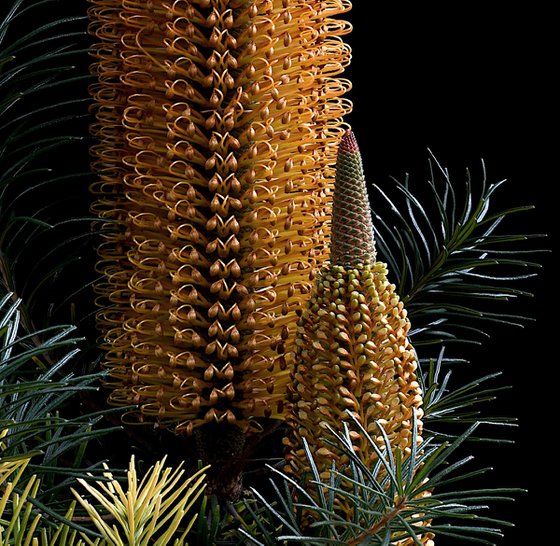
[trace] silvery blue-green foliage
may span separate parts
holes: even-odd
[[[99,466],[100,462],[89,460],[87,450],[88,443],[112,430],[103,421],[106,411],[96,412],[78,411],[80,396],[96,389],[103,372],[79,376],[70,368],[77,355],[79,339],[75,337],[75,326],[58,326],[27,333],[21,323],[20,302],[11,292],[0,297],[0,429],[3,433],[1,460],[22,457],[30,458],[25,470],[28,475],[35,474],[41,481],[30,500],[37,510],[59,520],[68,509],[69,487],[79,477]]]
[[[454,379],[453,364],[457,364],[457,360],[445,358],[445,348],[442,348],[437,358],[420,361],[418,377],[423,395],[423,411],[424,437],[433,437],[439,441],[453,439],[464,426],[476,423],[483,425],[477,428],[487,430],[482,436],[481,432],[470,435],[469,440],[503,443],[511,443],[510,440],[499,437],[492,433],[498,427],[515,427],[517,419],[513,417],[496,416],[486,413],[485,406],[497,399],[500,394],[511,388],[498,380],[503,374],[499,372],[489,373],[458,385]]]
[[[5,292],[12,292],[23,301],[20,307],[22,325],[29,331],[62,321],[74,322],[88,313],[80,293],[90,282],[92,275],[80,264],[86,260],[92,237],[87,211],[88,203],[84,199],[89,181],[87,149],[87,124],[88,120],[86,15],[79,13],[80,2],[69,0],[6,0],[0,7],[0,284]]]
[[[78,360],[79,346],[84,346],[74,323],[86,310],[80,308],[80,292],[89,284],[88,275],[80,277],[78,264],[88,254],[84,249],[91,245],[90,220],[79,213],[85,209],[80,199],[88,184],[87,161],[82,165],[76,158],[83,153],[87,159],[87,46],[85,13],[79,14],[80,3],[69,0],[9,0],[0,6],[0,425],[5,432],[2,458],[31,455],[26,472],[39,478],[36,494],[29,497],[35,508],[51,518],[61,518],[68,508],[69,484],[101,463],[88,458],[88,444],[111,429],[102,418],[108,413],[81,406],[85,396],[97,390],[102,372],[90,373],[91,363]]]
[[[256,546],[269,546],[299,544],[314,546],[319,544],[388,546],[404,538],[421,545],[419,538],[426,532],[482,544],[494,544],[495,539],[502,536],[501,528],[511,524],[480,514],[488,508],[488,504],[513,499],[509,496],[517,489],[470,489],[468,480],[486,471],[468,468],[471,457],[457,457],[457,451],[475,429],[475,424],[454,440],[438,443],[429,438],[407,456],[397,449],[392,449],[381,425],[378,430],[385,439],[384,449],[380,449],[374,440],[355,418],[349,415],[378,456],[377,464],[369,468],[354,454],[347,424],[337,435],[332,447],[347,455],[351,461],[347,468],[332,468],[329,479],[321,478],[316,469],[313,454],[307,446],[307,455],[312,473],[298,481],[274,468],[271,483],[274,494],[268,498],[253,489],[254,499],[245,501],[246,510],[240,535],[250,540],[249,544]],[[336,513],[338,502],[353,506],[354,516],[350,522]],[[316,489],[315,499],[309,494],[310,488]],[[412,445],[416,445],[416,433]]]
[[[390,274],[412,322],[411,339],[415,347],[457,343],[478,343],[489,336],[488,330],[497,324],[521,326],[531,319],[518,310],[514,312],[503,303],[533,295],[523,288],[522,281],[535,276],[539,264],[529,259],[542,250],[524,242],[544,235],[518,233],[516,225],[513,234],[505,230],[512,217],[519,223],[522,213],[535,207],[523,206],[495,211],[494,199],[502,186],[507,187],[507,180],[489,183],[484,163],[481,163],[480,182],[475,182],[468,169],[463,180],[452,180],[450,172],[431,155],[429,163],[430,171],[427,183],[412,182],[408,175],[401,181],[393,179],[390,184],[372,184],[375,237],[380,259],[388,263]]]

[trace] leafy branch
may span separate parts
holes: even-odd
[[[331,447],[347,455],[352,462],[345,468],[332,468],[328,479],[321,478],[317,472],[298,481],[277,469],[270,467],[276,478],[270,481],[275,498],[271,501],[252,488],[253,500],[245,500],[246,515],[239,533],[256,546],[267,546],[302,543],[310,545],[329,544],[340,546],[350,544],[389,545],[401,540],[410,540],[410,544],[423,544],[421,536],[432,533],[451,536],[482,544],[494,544],[493,539],[502,535],[500,528],[509,523],[480,515],[492,502],[512,500],[511,494],[520,490],[503,488],[473,490],[456,488],[459,482],[483,473],[486,469],[469,471],[465,467],[473,457],[467,456],[454,461],[452,457],[477,428],[476,423],[454,440],[436,444],[431,437],[416,448],[417,434],[416,422],[412,453],[406,455],[390,445],[385,434],[385,449],[380,449],[371,435],[350,415],[360,432],[378,454],[377,462],[368,467],[354,454],[349,427],[345,424],[342,432],[332,431],[336,438]],[[350,521],[337,515],[336,506],[342,503],[350,503],[354,508],[354,517]],[[305,446],[311,470],[316,468],[313,453]],[[317,495],[310,496],[310,488],[316,489]],[[448,491],[449,484],[453,484],[453,492]]]
[[[59,521],[64,521],[64,514],[68,508],[69,488],[75,477],[100,466],[101,462],[88,460],[87,446],[91,441],[122,428],[108,426],[105,421],[108,411],[94,412],[76,411],[76,396],[97,390],[104,371],[78,376],[67,369],[78,353],[77,346],[81,339],[72,336],[76,328],[66,326],[52,327],[29,333],[22,332],[19,307],[20,301],[13,302],[13,295],[8,293],[0,301],[0,429],[2,433],[2,459],[26,457],[25,472],[44,475],[44,479],[36,482],[34,491],[29,500],[41,513]]]
[[[519,243],[544,236],[537,234],[503,234],[499,229],[506,218],[531,210],[533,206],[521,206],[493,213],[491,201],[497,191],[505,182],[488,183],[485,166],[482,161],[482,181],[475,185],[468,169],[461,193],[447,170],[432,155],[429,162],[430,168],[429,191],[426,197],[412,191],[408,174],[403,182],[394,179],[394,187],[390,193],[375,184],[371,187],[382,199],[373,199],[375,235],[381,258],[387,262],[398,285],[397,289],[408,312],[414,328],[410,334],[415,346],[455,342],[478,342],[481,336],[488,336],[487,328],[491,324],[501,323],[518,326],[530,319],[518,313],[510,314],[495,311],[501,303],[532,295],[530,293],[511,284],[536,276],[535,269],[541,265],[527,260],[527,256],[543,251],[533,248],[519,249]]]
[[[74,322],[88,313],[82,293],[89,288],[92,279],[82,274],[90,251],[92,235],[87,210],[89,197],[85,198],[89,175],[84,145],[86,141],[89,99],[85,84],[90,77],[81,69],[87,52],[86,15],[72,14],[76,7],[76,2],[14,0],[0,20],[0,130],[2,137],[0,144],[0,286],[22,300],[20,307],[23,326],[29,331],[61,322]],[[58,295],[63,300],[71,294],[72,298],[61,305],[54,304]],[[29,18],[37,18],[42,22],[29,28]],[[83,165],[76,159],[84,155]]]
[[[418,377],[423,394],[424,428],[424,436],[428,435],[433,436],[439,441],[452,437],[451,426],[477,423],[497,427],[516,427],[516,419],[509,417],[496,417],[484,414],[481,406],[495,401],[499,394],[510,389],[508,385],[498,384],[493,382],[501,376],[501,372],[490,373],[461,385],[457,385],[452,381],[453,375],[453,369],[444,369],[455,361],[448,362],[445,356],[445,348],[442,348],[436,359],[429,359],[426,367],[421,359]],[[471,435],[470,439],[479,441],[509,443],[509,440],[491,437],[482,437]]]

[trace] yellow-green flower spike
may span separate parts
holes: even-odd
[[[288,418],[289,432],[285,440],[287,451],[286,471],[299,477],[310,470],[302,440],[307,440],[321,476],[328,479],[333,458],[339,468],[349,462],[346,457],[336,453],[326,440],[334,439],[328,429],[340,430],[342,421],[347,421],[356,454],[371,468],[377,459],[376,453],[351,422],[348,411],[354,416],[383,449],[384,442],[376,422],[381,423],[394,449],[399,448],[407,455],[411,452],[413,413],[421,428],[422,408],[422,393],[416,375],[417,361],[415,352],[407,336],[410,326],[406,311],[388,278],[386,264],[376,261],[372,224],[360,154],[353,132],[346,132],[339,146],[331,234],[331,261],[321,269],[310,298],[298,323],[295,356],[289,391],[290,412]],[[352,518],[351,506],[338,506],[339,511]],[[427,545],[431,537],[425,537]]]

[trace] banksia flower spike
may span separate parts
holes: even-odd
[[[110,373],[111,403],[137,406],[125,419],[129,422],[151,422],[189,435],[204,425],[220,423],[232,426],[243,436],[259,430],[258,418],[283,418],[284,394],[289,378],[287,357],[293,346],[296,312],[311,290],[312,279],[327,256],[329,197],[338,140],[344,131],[342,119],[352,105],[343,97],[350,83],[338,77],[350,59],[350,50],[339,38],[350,30],[349,24],[333,17],[350,10],[349,0],[92,0],[90,30],[99,40],[93,48],[97,121],[92,129],[99,140],[93,151],[99,181],[91,188],[97,199],[93,209],[103,221],[98,269],[104,279],[96,285],[101,309],[98,318]]]
[[[413,412],[421,426],[422,408],[422,395],[415,373],[417,365],[416,356],[407,336],[410,326],[404,307],[395,291],[395,286],[388,281],[386,264],[376,261],[371,215],[360,154],[354,134],[348,130],[339,146],[332,218],[331,261],[321,269],[316,279],[314,290],[298,323],[295,360],[290,391],[289,433],[285,441],[287,448],[287,471],[299,477],[310,470],[302,439],[307,440],[322,478],[328,479],[333,459],[339,469],[349,462],[347,456],[338,455],[325,440],[334,440],[328,428],[339,430],[342,421],[347,421],[356,454],[371,468],[378,456],[349,419],[348,410],[384,449],[384,441],[376,422],[382,425],[393,447],[409,454],[412,440]],[[338,508],[351,518],[351,508],[344,506]]]

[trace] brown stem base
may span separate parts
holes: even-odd
[[[194,434],[197,456],[203,463],[211,465],[207,473],[207,494],[214,494],[222,501],[234,501],[240,497],[242,490],[242,473],[244,462],[245,435],[239,427],[225,423],[212,423],[195,430]]]

